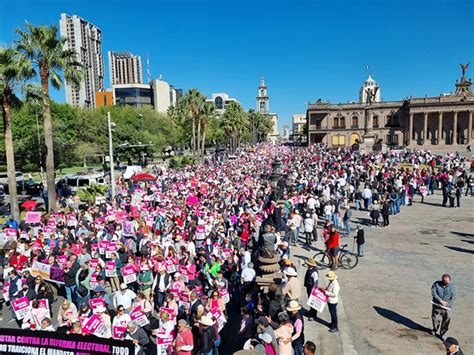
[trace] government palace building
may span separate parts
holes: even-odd
[[[455,92],[434,97],[409,98],[398,101],[380,101],[380,88],[370,75],[360,90],[358,102],[335,104],[325,103],[320,100],[313,104],[309,103],[306,114],[306,121],[308,125],[308,144],[325,143],[333,147],[342,146],[347,146],[371,141],[377,143],[374,147],[402,147],[422,149],[445,150],[459,150],[464,149],[471,144],[474,104],[474,95],[471,89],[472,82],[466,78],[467,64],[461,64],[462,76],[460,80],[456,80]]]

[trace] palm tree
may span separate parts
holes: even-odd
[[[214,108],[213,104],[207,103],[206,103],[203,108],[202,113],[204,127],[203,128],[202,144],[202,148],[201,153],[202,151],[202,156],[200,157],[204,158],[205,147],[206,133],[208,129],[209,121],[209,120],[213,114]]]
[[[247,114],[238,103],[232,102],[226,107],[226,110],[222,118],[222,124],[225,131],[230,137],[231,143],[231,150],[233,151],[240,145],[241,139],[244,134],[249,128]]]
[[[38,69],[41,83],[44,127],[45,140],[47,153],[46,158],[47,185],[49,209],[56,210],[55,189],[55,177],[52,124],[49,90],[49,82],[54,88],[58,89],[62,87],[63,80],[59,72],[63,72],[65,80],[79,85],[82,75],[81,65],[76,59],[76,53],[74,49],[65,49],[67,38],[58,38],[58,30],[56,26],[36,26],[26,23],[26,30],[16,29],[21,38],[17,42],[17,49],[22,53],[31,61],[34,67]]]
[[[9,191],[10,203],[10,209],[11,213],[18,222],[20,218],[20,213],[18,203],[16,180],[16,174],[14,154],[12,130],[12,121],[11,110],[19,105],[20,101],[15,94],[15,90],[22,82],[31,78],[34,74],[31,63],[15,50],[11,48],[0,48],[0,101],[2,106],[2,110],[4,134]]]

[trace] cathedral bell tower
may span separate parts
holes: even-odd
[[[258,88],[258,94],[256,98],[257,108],[257,112],[262,113],[260,114],[265,114],[269,112],[269,98],[267,95],[267,86],[266,86],[264,81],[264,77],[262,76],[260,80],[260,84]]]

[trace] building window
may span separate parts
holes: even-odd
[[[222,97],[218,96],[215,99],[215,108],[218,109],[223,109],[223,101]]]
[[[345,128],[345,117],[341,116],[337,117],[335,117],[334,120],[333,129],[338,129]]]
[[[265,102],[266,101],[260,101],[259,111],[261,112],[265,112],[266,111]]]
[[[352,128],[358,128],[358,118],[357,116],[353,116],[352,118],[352,122],[351,124]]]
[[[374,128],[378,128],[379,126],[379,119],[377,115],[373,116],[373,126]]]
[[[337,135],[332,137],[332,146],[345,146],[346,142],[346,137],[343,135]]]
[[[260,96],[264,96],[264,91],[262,88],[260,91]]]

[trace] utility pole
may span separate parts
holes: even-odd
[[[112,205],[115,206],[115,177],[114,166],[113,153],[112,132],[112,125],[110,112],[107,112],[108,127],[109,141],[109,157],[110,165],[111,187],[111,197]]]

